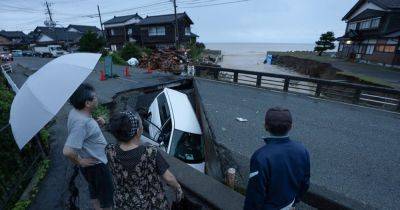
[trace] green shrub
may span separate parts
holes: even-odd
[[[119,53],[123,59],[127,61],[128,60],[133,57],[138,59],[142,57],[143,49],[139,46],[133,43],[126,43],[122,49],[121,49]]]
[[[112,58],[112,60],[113,64],[120,65],[127,65],[127,62],[117,53],[110,53],[110,55]]]
[[[13,210],[24,210],[28,208],[31,203],[31,200],[22,200],[18,201],[12,209]]]
[[[188,53],[189,57],[193,60],[198,60],[201,56],[205,48],[205,45],[202,43],[197,43],[189,45],[189,51]]]
[[[95,32],[89,31],[82,36],[79,42],[79,51],[86,52],[97,52],[101,51],[105,44],[105,42],[104,38],[98,36]]]
[[[109,118],[109,110],[103,105],[99,105],[92,113],[93,118],[102,117],[107,122]]]

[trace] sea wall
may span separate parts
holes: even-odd
[[[317,78],[329,79],[333,79],[336,77],[336,73],[341,71],[331,66],[333,65],[316,61],[292,56],[280,55],[273,55],[273,64],[274,64],[292,69],[301,74],[306,75]]]

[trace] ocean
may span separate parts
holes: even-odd
[[[315,44],[296,44],[274,43],[206,43],[206,48],[214,50],[221,50],[223,55],[223,60],[220,64],[222,67],[236,69],[274,73],[283,74],[298,75],[297,73],[291,70],[286,68],[273,65],[264,64],[263,62],[265,58],[268,51],[313,51]]]

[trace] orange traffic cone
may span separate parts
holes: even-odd
[[[101,73],[100,76],[100,81],[105,81],[106,79],[104,71],[99,72]]]
[[[152,65],[148,64],[147,69],[147,73],[151,74],[152,72],[151,66]]]
[[[130,77],[129,67],[127,65],[124,71],[124,76],[129,77]]]

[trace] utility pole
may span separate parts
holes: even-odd
[[[97,5],[98,12],[100,24],[102,32],[103,38],[106,40],[104,29],[103,30],[103,25],[101,17],[100,8],[99,10],[99,5]]]
[[[179,49],[179,35],[178,26],[177,13],[177,9],[176,0],[172,0],[173,2],[174,8],[175,24],[175,43],[176,49]]]
[[[52,14],[50,10],[48,2],[47,1],[45,2],[47,10],[47,14],[49,15],[50,25],[52,25],[54,23],[52,18]]]

